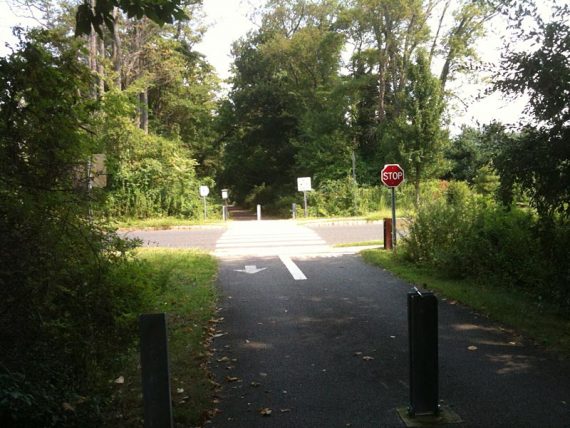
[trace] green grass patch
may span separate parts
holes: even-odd
[[[168,339],[174,419],[176,426],[201,426],[210,408],[213,389],[207,372],[208,345],[211,335],[215,330],[213,319],[215,312],[216,293],[214,285],[217,269],[216,259],[206,253],[189,250],[139,249],[137,257],[145,263],[148,269],[149,279],[153,289],[151,306],[153,312],[162,312],[167,313]],[[117,427],[140,427],[143,413],[141,378],[138,349],[133,351],[124,368],[124,384],[117,384],[114,400],[114,414],[109,417],[106,426]]]
[[[202,225],[219,224],[223,223],[223,219],[210,219],[206,221],[180,218],[174,217],[156,217],[158,218],[138,219],[134,218],[120,219],[114,219],[113,223],[117,228],[126,229],[168,229],[173,227]]]
[[[482,284],[467,280],[449,279],[432,268],[422,267],[406,261],[390,252],[382,250],[366,250],[360,253],[365,261],[371,264],[385,268],[404,280],[421,288],[424,287],[434,291],[448,299],[457,301],[470,307],[494,320],[506,324],[528,337],[554,351],[570,357],[570,320],[562,315],[558,309],[543,302],[539,304],[536,298],[516,290],[495,286]]]
[[[383,208],[381,210],[369,213],[364,217],[368,221],[375,221],[382,220],[385,218],[392,218],[392,213],[391,208]],[[410,217],[413,212],[413,209],[403,209],[397,208],[396,214],[398,218],[405,217]]]
[[[378,245],[383,245],[383,240],[371,240],[369,241],[365,241],[350,243],[346,243],[336,244],[332,246],[334,247],[340,248],[349,247],[365,246]]]

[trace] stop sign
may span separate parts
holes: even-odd
[[[381,171],[380,176],[381,180],[383,184],[389,187],[397,187],[403,182],[404,178],[404,171],[399,164],[386,164]]]

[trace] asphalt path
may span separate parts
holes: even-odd
[[[228,226],[217,227],[128,232],[128,236],[138,237],[151,246],[203,248],[219,256],[218,286],[220,295],[217,329],[210,369],[220,386],[215,406],[220,410],[208,426],[220,428],[263,427],[405,427],[395,409],[407,406],[409,401],[409,373],[406,298],[411,286],[381,269],[367,265],[354,253],[357,249],[334,249],[331,244],[381,239],[382,224],[313,224],[298,227],[295,222],[231,222]],[[547,353],[503,326],[492,322],[460,305],[439,298],[439,359],[441,404],[449,407],[461,417],[460,427],[570,427],[570,363]]]
[[[220,387],[217,404],[219,412],[210,425],[217,428],[236,427],[404,427],[396,411],[409,403],[409,374],[406,297],[412,287],[383,270],[366,264],[356,255],[325,252],[321,246],[318,254],[304,255],[302,247],[288,247],[288,258],[307,279],[297,280],[275,247],[262,258],[258,235],[255,239],[255,251],[247,251],[246,237],[234,255],[227,253],[221,258],[218,283],[221,296],[211,369]],[[534,346],[507,329],[455,303],[439,299],[439,359],[441,404],[449,407],[462,418],[461,427],[570,427],[570,364]]]

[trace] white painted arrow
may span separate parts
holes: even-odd
[[[253,274],[257,273],[266,269],[267,268],[257,268],[257,266],[255,265],[245,265],[245,269],[238,269],[234,271],[249,273],[247,274]]]

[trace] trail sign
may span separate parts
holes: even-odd
[[[312,190],[311,181],[311,177],[298,177],[297,180],[298,187],[298,191],[303,192]]]
[[[404,171],[399,164],[386,164],[381,171],[380,176],[382,182],[385,186],[393,188],[399,186],[404,180]]]
[[[200,196],[204,197],[208,196],[209,192],[209,187],[207,186],[200,186]]]
[[[297,180],[298,187],[298,191],[303,192],[304,202],[304,214],[306,218],[308,216],[307,201],[307,191],[312,191],[311,181],[311,177],[298,177]]]

